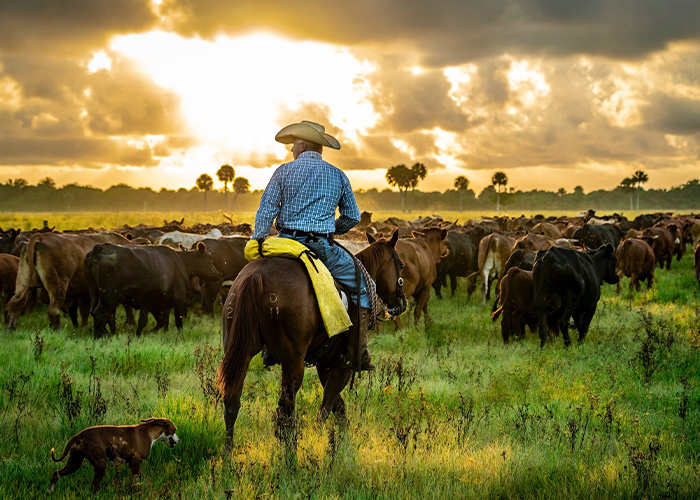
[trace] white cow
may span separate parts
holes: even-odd
[[[194,243],[207,238],[219,238],[223,236],[220,230],[215,228],[205,235],[190,233],[185,233],[178,231],[169,232],[165,234],[158,240],[158,244],[165,245],[175,248],[178,248],[180,243],[186,248],[191,248]]]

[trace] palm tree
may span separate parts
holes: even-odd
[[[458,190],[459,194],[459,211],[461,212],[463,209],[463,194],[469,187],[469,180],[464,176],[458,176],[454,182],[454,187]]]
[[[507,185],[508,181],[507,175],[504,172],[498,171],[492,177],[491,181],[497,194],[497,208],[496,206],[497,213],[500,209],[500,194],[503,189]]]
[[[413,174],[411,170],[403,164],[393,166],[388,169],[385,178],[390,186],[395,186],[399,189],[402,205],[402,211],[406,212],[405,203],[405,195],[407,190],[412,182]]]
[[[635,175],[631,178],[636,186],[636,209],[639,210],[639,195],[641,184],[648,182],[648,175],[642,170],[635,171]]]
[[[224,183],[224,211],[227,207],[227,186],[228,182],[232,182],[235,177],[235,173],[234,168],[230,165],[224,164],[217,170],[216,174],[219,180]]]
[[[557,192],[558,197],[559,196],[562,196],[566,194],[566,189],[564,187],[560,187]]]
[[[619,188],[624,192],[629,194],[630,206],[630,210],[634,210],[633,200],[632,195],[634,191],[634,185],[635,181],[634,178],[626,178],[621,181]]]
[[[247,194],[250,190],[250,185],[248,179],[243,177],[236,177],[233,184],[234,197],[232,202],[232,206],[235,206],[236,198],[241,194]]]
[[[56,185],[54,180],[50,177],[46,177],[38,182],[37,185],[39,187],[43,187],[49,189],[55,189]]]
[[[207,207],[207,192],[213,189],[213,179],[208,174],[204,173],[197,178],[196,183],[197,188],[198,188],[204,192],[204,210],[206,213]]]
[[[409,213],[413,207],[413,195],[418,182],[426,177],[427,171],[425,165],[421,163],[416,163],[410,168],[411,177],[409,186],[411,190],[410,206]]]
[[[21,178],[18,178],[14,179],[8,179],[7,184],[9,186],[16,188],[22,189],[28,186],[28,181],[25,179]]]

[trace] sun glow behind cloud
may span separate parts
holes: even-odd
[[[371,65],[358,60],[342,48],[314,42],[293,42],[268,34],[255,34],[233,39],[222,36],[213,41],[186,39],[163,31],[118,37],[112,41],[111,49],[131,60],[160,86],[173,90],[181,99],[181,110],[191,134],[202,144],[213,146],[220,154],[211,161],[225,161],[237,166],[236,157],[254,158],[256,154],[263,158],[273,155],[280,160],[288,155],[287,148],[274,142],[274,135],[283,124],[281,115],[300,110],[299,119],[303,119],[303,105],[311,103],[329,109],[330,127],[338,127],[352,140],[376,123],[377,118],[371,105],[365,98],[367,91],[362,76],[374,69]],[[250,179],[254,187],[263,187],[256,180]],[[171,163],[187,162],[184,156]],[[201,161],[201,149],[195,156]]]

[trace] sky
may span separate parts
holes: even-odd
[[[429,172],[417,189],[444,191],[453,187],[456,176],[466,176],[477,193],[489,184],[494,171],[504,171],[515,189],[610,189],[640,169],[648,174],[647,188],[669,188],[700,177],[700,1],[694,0],[357,0],[349,2],[225,0],[0,0],[0,182],[20,176],[33,184],[48,176],[60,186],[75,182],[105,188],[118,183],[172,189],[193,187],[199,174],[208,173],[222,187],[215,174],[221,164],[229,164],[257,190],[265,187],[275,167],[292,159],[289,147],[273,141],[281,127],[304,119],[319,122],[342,143],[340,151],[324,150],[324,158],[345,171],[355,189],[386,188],[385,173],[393,165],[422,162]]]

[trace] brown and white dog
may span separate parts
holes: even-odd
[[[55,484],[61,476],[69,475],[77,471],[86,458],[93,466],[95,472],[91,488],[95,491],[99,488],[99,484],[105,474],[108,461],[127,462],[135,479],[140,475],[140,463],[147,458],[155,441],[161,441],[171,448],[179,442],[175,425],[171,420],[162,418],[141,419],[142,424],[122,426],[97,426],[86,428],[72,438],[68,443],[61,457],[57,459],[54,456],[54,448],[51,449],[51,457],[54,462],[61,462],[68,454],[68,461],[65,467],[54,472],[48,491],[53,491]]]

